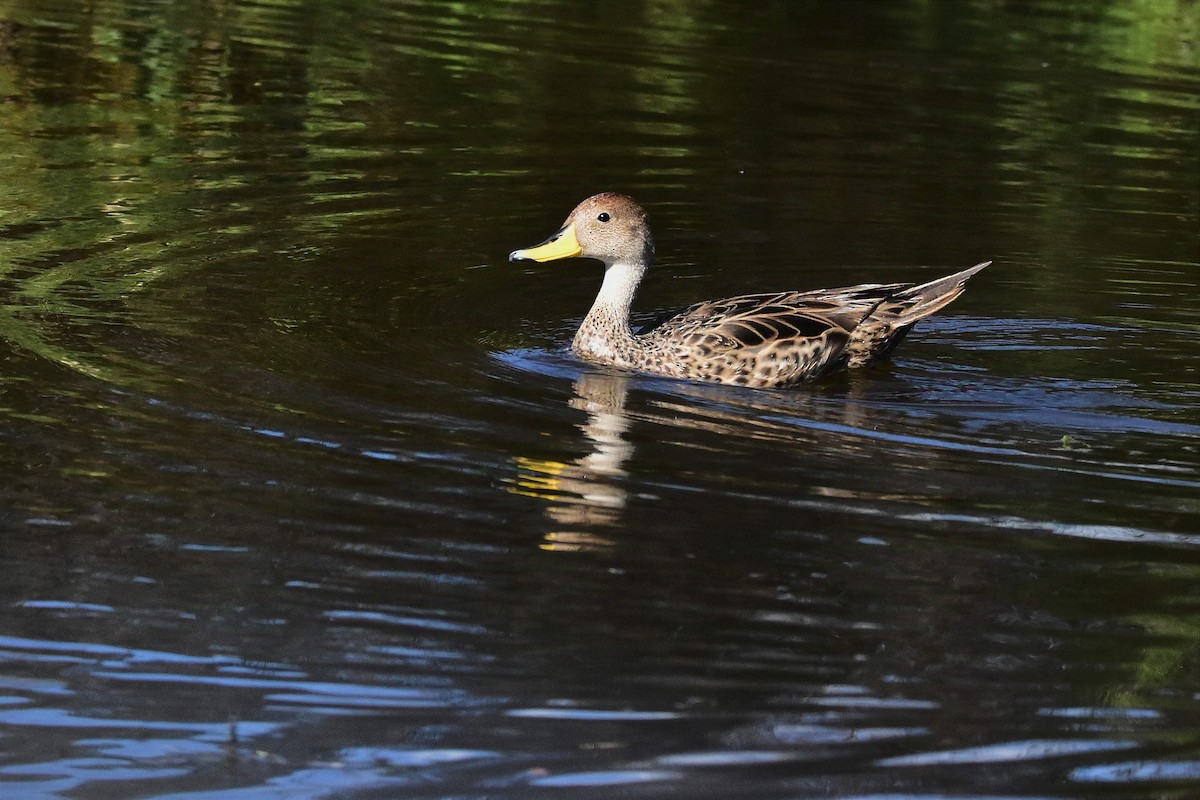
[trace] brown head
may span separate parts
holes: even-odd
[[[615,263],[649,266],[653,258],[654,246],[645,211],[631,198],[619,193],[606,192],[587,198],[574,209],[557,232],[541,244],[512,252],[509,257],[510,261],[532,260],[542,262],[579,256],[602,260],[607,267]]]

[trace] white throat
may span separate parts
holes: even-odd
[[[635,294],[645,271],[645,266],[618,262],[606,268],[602,284],[592,308],[606,307],[615,311],[623,318],[629,314]]]
[[[625,355],[637,346],[629,324],[630,309],[640,281],[646,269],[645,265],[618,262],[606,267],[603,282],[591,309],[574,337],[574,348],[586,356],[608,363],[625,365],[627,360]]]

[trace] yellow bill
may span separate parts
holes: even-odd
[[[517,250],[510,253],[509,260],[514,261],[529,260],[543,262],[579,256],[582,251],[575,234],[574,222],[566,225],[545,241],[535,246],[525,249]]]

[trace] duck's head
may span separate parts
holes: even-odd
[[[645,211],[631,198],[623,194],[607,192],[592,196],[582,202],[572,211],[558,231],[545,241],[533,247],[513,251],[509,257],[510,262],[528,260],[542,262],[580,256],[597,259],[609,266],[618,263],[648,267],[653,258],[654,246]]]

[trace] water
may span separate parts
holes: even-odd
[[[1200,262],[1200,8],[1186,0],[1127,3],[642,3],[141,2],[0,2],[0,790],[10,798],[808,798],[1193,798],[1200,783],[1200,428],[1197,347]],[[581,197],[606,188],[630,192],[652,212],[660,259],[637,304],[643,314],[746,291],[921,280],[992,258],[951,309],[921,324],[888,365],[782,392],[696,385],[587,367],[565,350],[600,281],[595,264],[509,265],[506,253],[544,238]]]

